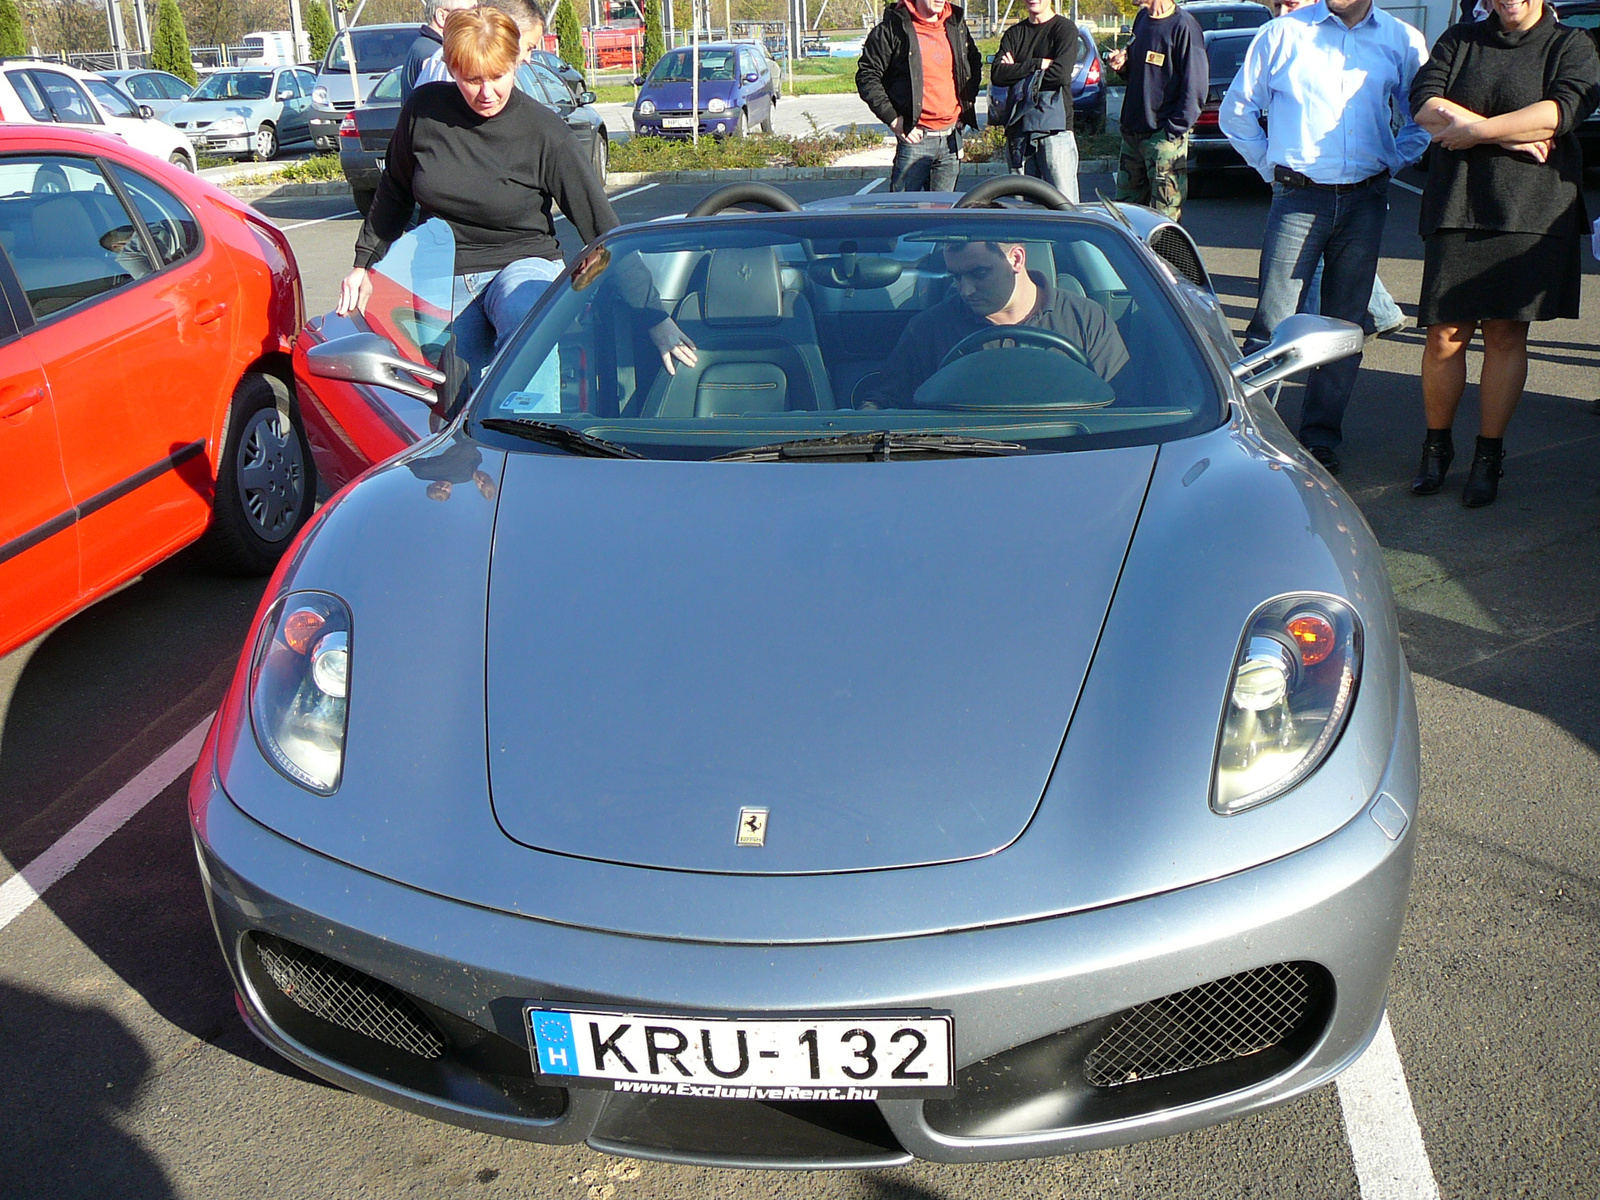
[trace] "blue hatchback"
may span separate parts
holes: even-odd
[[[758,46],[747,43],[707,43],[699,47],[699,133],[716,136],[745,136],[751,125],[759,125],[764,132],[772,132],[773,107],[779,96],[779,80],[771,62]],[[634,108],[634,130],[639,136],[692,137],[696,122],[693,106],[693,61],[691,48],[682,47],[662,55],[648,75],[635,81],[642,87]]]
[[[1078,59],[1072,78],[1074,116],[1073,123],[1075,132],[1090,135],[1102,132],[1105,128],[1107,98],[1104,67],[1098,47],[1089,31],[1079,26],[1080,43]],[[988,111],[991,119],[1003,109],[1008,88],[990,84]],[[989,59],[992,66],[993,55]]]

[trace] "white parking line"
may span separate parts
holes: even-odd
[[[94,850],[194,764],[213,717],[209,716],[83,819],[44,852],[0,886],[0,931],[22,915],[48,888],[66,876]]]
[[[651,182],[639,186],[624,192],[608,197],[612,202],[644,192],[659,186],[659,182]]]
[[[857,195],[864,195],[873,191],[878,187],[885,182],[885,177],[876,177],[856,192]]]
[[[1423,189],[1404,181],[1396,179],[1390,179],[1394,185],[1419,196],[1423,195]]]
[[[309,220],[285,226],[279,226],[281,231],[290,231],[325,222],[361,214],[356,210],[350,210],[321,218]]]
[[[1362,1200],[1439,1200],[1440,1194],[1415,1114],[1403,1067],[1399,1058],[1387,1013],[1371,1045],[1358,1061],[1337,1078],[1337,1088]]]

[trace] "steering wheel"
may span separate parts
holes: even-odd
[[[1064,336],[1052,330],[1035,326],[994,326],[986,329],[981,329],[963,338],[946,353],[936,369],[941,370],[959,358],[976,352],[981,346],[1001,338],[1008,338],[1020,344],[1060,351],[1090,371],[1094,369],[1083,349]]]

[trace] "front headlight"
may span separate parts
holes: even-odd
[[[644,100],[639,102],[635,113],[640,116],[650,116],[655,114],[656,110],[656,106],[651,100]]]
[[[727,107],[726,102],[720,98],[711,98],[706,105],[707,111],[715,113],[723,112]]]
[[[313,106],[326,110],[331,108],[328,91],[325,86],[319,85],[314,88],[312,95]]]
[[[240,133],[246,130],[246,122],[244,117],[235,116],[221,119],[213,123],[207,132],[216,133]]]
[[[347,606],[338,597],[322,592],[297,592],[280,599],[268,620],[251,675],[251,714],[257,742],[266,758],[291,780],[320,794],[332,794],[338,787],[342,771],[350,677],[351,618]]]
[[[1359,622],[1347,604],[1328,596],[1304,595],[1276,599],[1259,608],[1248,623],[1232,673],[1217,754],[1211,804],[1214,811],[1227,816],[1260,805],[1290,790],[1314,771],[1336,744],[1352,707],[1360,677],[1362,644]]]

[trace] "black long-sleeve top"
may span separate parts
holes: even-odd
[[[553,200],[587,243],[620,223],[574,135],[557,116],[515,88],[500,113],[486,119],[472,110],[454,83],[440,82],[418,87],[400,109],[375,198],[357,241],[355,266],[370,267],[405,230],[417,203],[427,216],[445,219],[456,239],[456,273],[493,272],[522,257],[562,258],[551,214]]]
[[[1142,138],[1158,132],[1177,139],[1188,133],[1197,120],[1209,88],[1209,70],[1202,29],[1194,17],[1179,6],[1163,18],[1154,18],[1146,8],[1135,16],[1124,72],[1126,83],[1120,126],[1123,133]]]
[[[1600,103],[1600,58],[1586,30],[1558,25],[1552,5],[1546,3],[1543,18],[1527,31],[1505,31],[1496,12],[1479,22],[1457,24],[1440,36],[1427,63],[1415,76],[1409,101],[1414,115],[1431,99],[1443,97],[1485,117],[1504,115],[1547,99],[1555,103],[1561,116],[1554,151],[1542,165],[1524,153],[1489,144],[1455,152],[1434,144],[1420,211],[1420,231],[1424,237],[1441,229],[1473,229],[1565,236],[1581,231],[1588,221],[1581,190],[1582,158],[1574,130]]]
[[[998,86],[1014,86],[1039,69],[1040,60],[1051,59],[1053,64],[1044,72],[1043,89],[1069,88],[1081,45],[1076,28],[1068,18],[1057,14],[1051,20],[1037,24],[1024,20],[1007,29],[1001,39],[995,61],[991,69],[991,81]],[[1014,61],[1008,65],[999,62],[1008,52]]]

